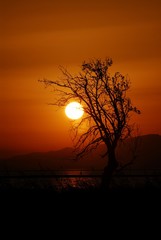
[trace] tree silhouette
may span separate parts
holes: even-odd
[[[127,76],[125,76],[118,72],[116,72],[112,77],[108,71],[112,64],[112,59],[107,59],[103,60],[99,59],[91,60],[82,64],[80,72],[75,77],[62,67],[60,68],[64,79],[54,81],[45,79],[39,80],[47,86],[53,86],[56,99],[53,104],[59,106],[65,106],[71,101],[78,101],[83,106],[84,114],[80,121],[73,121],[72,129],[74,134],[75,144],[75,148],[77,152],[77,157],[81,157],[86,153],[96,148],[99,144],[103,143],[106,145],[107,151],[103,157],[107,156],[107,165],[105,166],[102,178],[102,188],[107,189],[113,174],[120,165],[118,160],[116,157],[116,150],[119,140],[123,140],[131,135],[133,128],[129,122],[131,113],[135,113],[139,114],[140,112],[137,108],[133,106],[130,99],[127,95],[127,92],[130,87],[130,82]],[[86,130],[81,132],[79,129],[84,125]]]

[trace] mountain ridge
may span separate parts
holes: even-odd
[[[95,169],[102,170],[107,163],[107,159],[100,156],[105,152],[105,147],[103,144],[98,147],[98,149],[94,151],[85,157],[79,160],[74,160],[73,148],[68,147],[60,149],[60,150],[44,152],[33,152],[26,154],[18,155],[5,159],[0,159],[0,171],[10,171],[43,170],[53,170],[57,169],[61,170],[66,169]],[[139,142],[138,147],[136,153],[137,157],[132,165],[127,168],[129,169],[143,169],[141,170],[151,169],[155,170],[160,169],[161,171],[161,135],[155,134],[150,134],[146,135],[138,136],[137,138]],[[120,147],[119,151],[119,158],[123,161],[126,159],[125,163],[131,155],[129,145],[128,141]]]

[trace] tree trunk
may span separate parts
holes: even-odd
[[[107,166],[105,166],[102,177],[101,188],[104,191],[108,191],[109,189],[110,184],[113,174],[115,171],[118,165],[115,155],[115,149],[111,149],[108,153],[108,162]]]

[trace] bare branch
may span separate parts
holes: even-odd
[[[114,169],[118,164],[116,164],[117,160],[115,158],[115,151],[119,140],[123,140],[130,136],[133,129],[133,126],[129,123],[132,113],[140,114],[140,111],[132,104],[130,99],[127,95],[130,85],[129,77],[117,72],[112,76],[110,75],[109,70],[112,64],[112,60],[108,58],[104,60],[98,59],[91,60],[87,62],[83,62],[80,73],[74,76],[68,72],[65,68],[61,66],[60,69],[63,76],[62,80],[49,80],[47,79],[39,80],[47,87],[52,85],[56,98],[53,104],[59,107],[67,105],[71,101],[78,101],[84,107],[84,114],[82,118],[79,122],[73,122],[72,129],[74,145],[78,153],[77,156],[81,157],[86,153],[97,147],[102,142],[106,145],[108,157],[109,158],[108,162],[113,164]],[[80,129],[85,125],[86,130],[80,133]]]

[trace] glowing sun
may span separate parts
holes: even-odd
[[[84,112],[83,108],[81,104],[77,102],[72,102],[68,104],[65,109],[65,113],[68,118],[75,120],[81,118],[83,116]]]

